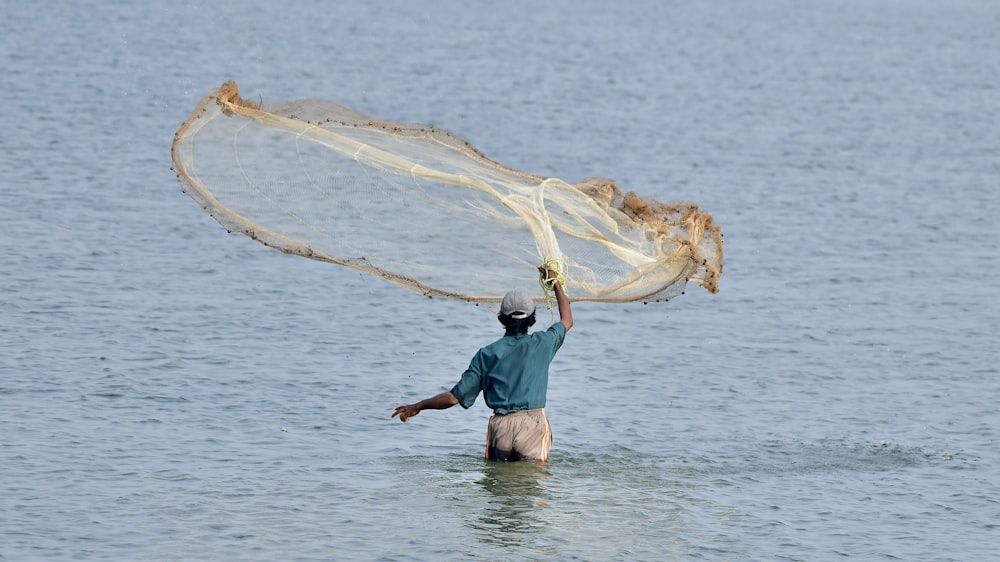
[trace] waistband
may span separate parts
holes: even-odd
[[[530,415],[543,414],[545,413],[544,408],[538,408],[536,409],[529,409],[519,410],[507,413],[494,413],[493,416],[500,416],[505,417],[521,415]]]

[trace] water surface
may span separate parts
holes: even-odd
[[[767,2],[634,2],[620,8],[597,2],[469,6],[464,3],[148,3],[7,4],[0,25],[4,111],[0,113],[0,280],[0,558],[16,560],[104,559],[177,560],[369,559],[792,560],[864,559],[990,560],[1000,520],[997,237],[1000,168],[997,97],[1000,86],[1000,7],[990,1]],[[712,213],[726,234],[726,266],[718,296],[692,286],[682,298],[655,306],[578,305],[575,326],[553,365],[548,410],[556,434],[548,466],[487,464],[481,458],[488,409],[430,411],[404,425],[388,418],[395,406],[451,387],[476,349],[500,335],[495,318],[471,305],[423,298],[343,268],[284,255],[225,231],[184,195],[169,166],[171,136],[203,94],[230,78],[260,99],[328,98],[387,120],[427,122],[453,130],[503,165],[573,181],[597,174],[663,200],[690,199]]]

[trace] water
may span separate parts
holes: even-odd
[[[511,3],[489,7],[459,3],[165,3],[3,3],[0,163],[0,559],[222,560],[331,559],[825,560],[829,559],[986,560],[993,558],[1000,525],[998,235],[1000,8],[994,1],[756,2]],[[404,425],[388,418],[394,406],[450,387],[476,348],[499,335],[495,319],[468,304],[427,300],[342,268],[287,256],[225,232],[182,193],[168,162],[171,136],[204,93],[232,77],[246,94],[276,100],[323,96],[385,119],[428,122],[455,131],[506,166],[574,181],[596,174],[665,200],[692,199],[713,214],[726,233],[726,266],[718,296],[697,289],[663,306],[578,305],[575,326],[553,366],[548,408],[556,437],[548,466],[490,465],[481,460],[487,408],[426,413]]]

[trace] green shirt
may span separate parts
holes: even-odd
[[[556,352],[562,345],[566,332],[563,322],[556,322],[547,331],[528,334],[508,335],[479,350],[473,358],[469,366],[451,392],[465,409],[473,405],[478,394],[482,392],[487,405],[497,414],[505,414],[520,410],[541,408],[545,407],[548,379],[548,368]]]

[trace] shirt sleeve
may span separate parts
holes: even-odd
[[[553,355],[560,348],[564,341],[566,334],[566,329],[564,324],[560,321],[551,325],[546,331],[546,333],[551,334],[553,338]]]
[[[482,380],[481,353],[477,353],[473,358],[468,368],[463,374],[458,382],[450,391],[453,396],[458,400],[460,405],[466,409],[470,408],[475,402],[476,398],[482,389]]]

